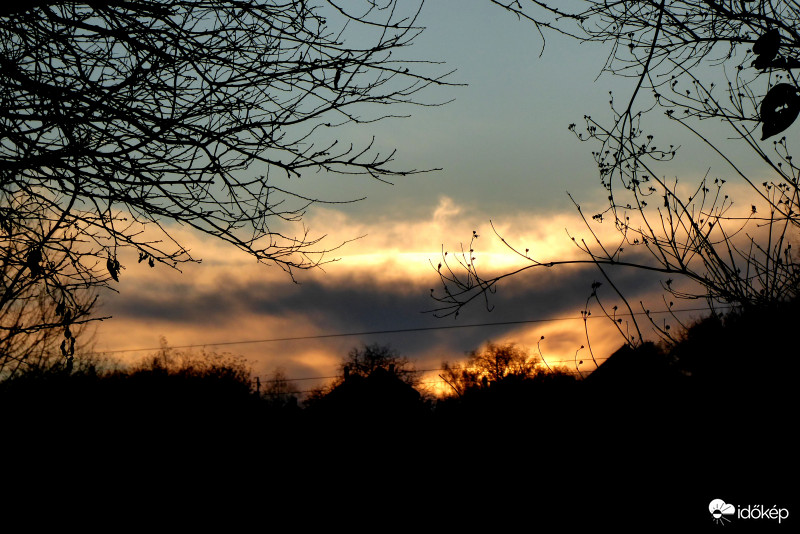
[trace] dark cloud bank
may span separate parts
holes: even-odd
[[[427,283],[388,284],[372,276],[358,276],[311,279],[299,284],[252,279],[240,279],[222,271],[215,288],[196,288],[189,282],[155,282],[137,291],[128,291],[105,302],[104,311],[119,320],[145,320],[163,325],[164,334],[168,339],[170,328],[197,328],[200,343],[222,343],[241,339],[202,339],[202,329],[230,325],[231,332],[242,317],[263,317],[266,326],[271,318],[288,318],[299,326],[298,331],[326,334],[450,326],[480,323],[542,319],[579,315],[585,304],[594,281],[605,282],[600,272],[592,265],[535,269],[501,282],[496,293],[489,297],[493,311],[488,311],[482,300],[474,302],[457,317],[437,318],[426,312],[439,304],[430,297],[430,288],[437,288],[438,280],[434,272]],[[439,347],[450,357],[479,347],[483,342],[501,337],[519,326],[505,325],[402,333],[365,335],[348,338],[351,346],[367,343],[388,344],[413,359],[426,352],[428,361],[417,361],[421,365],[438,365],[442,360],[432,361],[431,349]],[[641,295],[657,291],[659,278],[631,269],[620,270],[614,274],[614,281],[624,294],[636,299]],[[298,334],[266,328],[252,335],[252,339],[282,338]],[[601,287],[601,295],[607,295],[611,306],[614,295],[607,283]],[[583,326],[576,320],[575,327],[580,332]]]

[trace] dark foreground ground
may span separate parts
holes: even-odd
[[[319,528],[461,530],[580,532],[598,528],[640,532],[708,531],[789,532],[796,528],[798,509],[797,364],[796,312],[778,318],[762,315],[745,324],[740,318],[705,323],[689,332],[684,343],[667,356],[651,346],[617,352],[592,378],[579,382],[560,379],[495,383],[454,400],[431,404],[383,376],[344,384],[312,408],[265,403],[235,381],[198,381],[155,373],[113,380],[75,374],[4,385],[0,391],[4,485],[14,499],[41,504],[42,510],[62,510],[65,518],[89,521],[107,514],[132,521],[158,513],[184,531],[185,522],[219,515],[235,533],[252,520],[261,528],[288,522],[301,531],[313,523]],[[789,510],[787,519],[733,517],[725,525],[715,522],[708,505],[717,498],[743,509]],[[6,501],[9,515],[17,509]]]

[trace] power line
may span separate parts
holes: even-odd
[[[263,383],[290,381],[299,381],[308,380],[340,378],[342,375],[334,375],[332,376],[320,376],[296,378],[283,378],[260,380]],[[446,370],[443,368],[433,368],[429,369],[419,369],[401,370],[398,372],[411,373],[440,372]],[[547,363],[562,363],[567,362],[574,363],[574,359],[567,359],[565,360],[547,360]],[[606,357],[602,358],[595,358],[596,361],[604,361],[609,359],[611,357]],[[585,362],[588,360],[581,360]],[[544,359],[542,361],[544,364]]]
[[[177,349],[196,348],[212,346],[228,346],[235,345],[293,341],[346,337],[386,334],[392,334],[457,329],[528,324],[573,320],[600,319],[608,317],[598,315],[586,317],[565,317],[511,321],[506,321],[425,327],[421,327],[341,333],[334,333],[251,340],[240,340],[169,346],[170,349]],[[708,307],[676,310],[665,310],[616,314],[615,317],[621,317],[638,315],[692,312],[697,311],[707,311]],[[160,350],[165,347],[147,347],[142,348],[116,349],[102,352],[106,354]]]
[[[332,376],[321,376],[313,377],[291,378],[269,379],[264,380],[259,378],[261,384],[284,382],[288,382],[312,380],[319,380],[341,378],[341,375],[336,375]],[[428,369],[409,371],[418,373],[443,371],[445,370],[440,368],[438,369]],[[421,381],[420,384],[431,384],[443,382],[447,382],[440,378],[438,381],[437,379]],[[580,375],[582,372],[570,370],[560,371],[565,374],[576,375]],[[607,360],[609,358],[595,358],[598,362]],[[573,362],[572,360],[557,360],[554,362],[565,361]],[[305,390],[299,392],[308,392],[313,390]],[[583,373],[590,373],[588,370]]]

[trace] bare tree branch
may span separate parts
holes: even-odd
[[[791,127],[800,112],[800,86],[793,70],[800,67],[799,5],[795,2],[762,0],[749,2],[702,2],[649,0],[607,2],[587,1],[570,3],[578,8],[570,13],[557,12],[538,2],[495,3],[529,21],[555,23],[562,33],[582,41],[607,44],[610,53],[602,71],[616,76],[633,78],[632,94],[618,107],[612,94],[610,104],[612,121],[607,126],[587,115],[583,132],[574,123],[569,126],[579,140],[595,143],[599,148],[593,152],[608,205],[588,220],[577,202],[573,201],[594,241],[574,241],[588,260],[539,261],[497,236],[525,262],[519,269],[485,279],[474,267],[474,250],[470,245],[470,260],[455,265],[445,254],[438,270],[443,285],[440,293],[432,292],[440,315],[454,314],[481,295],[489,295],[501,280],[532,268],[593,262],[613,287],[608,267],[627,266],[669,276],[661,286],[674,297],[698,299],[741,306],[764,306],[798,297],[800,290],[800,266],[792,249],[800,228],[800,168],[793,163],[786,137],[763,143]],[[727,163],[731,178],[707,176],[687,190],[678,180],[666,180],[662,167],[675,159],[679,146],[657,146],[655,136],[646,132],[646,123],[653,110],[678,124]],[[750,186],[751,196],[740,209],[726,193],[725,183],[732,178]],[[729,128],[744,150],[732,150],[728,140],[706,132],[698,121],[714,121]],[[756,179],[737,162],[744,152],[763,163]],[[610,244],[598,238],[598,224],[613,224],[620,241]],[[674,279],[690,280],[697,290],[688,290]],[[664,327],[661,337],[671,338]]]
[[[3,272],[0,314],[35,284],[56,303],[64,295],[118,281],[124,268],[117,257],[121,248],[136,249],[140,260],[177,268],[183,262],[197,261],[173,235],[176,224],[208,234],[290,274],[325,263],[329,250],[301,224],[308,207],[322,200],[291,192],[290,183],[308,173],[354,174],[385,181],[424,170],[395,168],[393,152],[379,152],[372,141],[360,146],[338,132],[391,116],[384,106],[439,105],[418,100],[418,94],[429,86],[448,84],[436,63],[408,59],[404,51],[423,30],[415,23],[421,6],[390,0],[386,2],[153,0],[51,1],[6,4],[0,11],[0,232]]]

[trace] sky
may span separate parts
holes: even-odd
[[[488,341],[519,343],[552,364],[587,373],[595,368],[591,354],[601,361],[624,342],[621,336],[595,311],[586,324],[580,316],[600,272],[589,266],[533,270],[503,282],[491,300],[492,310],[477,302],[455,317],[438,318],[427,312],[436,307],[429,290],[440,287],[436,269],[443,250],[455,252],[477,232],[477,263],[487,274],[525,265],[494,234],[490,221],[501,236],[544,261],[582,257],[567,235],[585,235],[585,228],[567,192],[588,211],[605,201],[589,145],[578,141],[566,125],[581,122],[584,114],[608,118],[609,91],[628,96],[632,90],[630,81],[599,74],[609,50],[548,34],[545,48],[534,28],[483,0],[439,0],[426,2],[419,22],[427,29],[408,51],[415,57],[445,62],[442,70],[456,69],[450,80],[465,86],[434,88],[420,97],[429,102],[453,101],[442,106],[406,108],[411,117],[374,123],[358,135],[376,136],[379,149],[398,149],[397,167],[442,169],[397,179],[392,185],[369,179],[312,175],[291,183],[296,190],[332,200],[367,199],[354,204],[320,205],[309,210],[304,224],[332,246],[359,237],[334,252],[323,269],[297,273],[297,285],[278,267],[263,265],[208,237],[179,228],[171,229],[203,263],[185,266],[180,273],[137,263],[134,255],[120,258],[124,267],[116,293],[103,292],[99,312],[114,318],[97,324],[94,350],[129,362],[148,354],[165,338],[169,344],[243,355],[262,379],[278,368],[294,379],[331,376],[350,348],[376,343],[393,347],[426,373],[425,383],[436,388],[436,370],[443,361],[456,362]],[[658,277],[620,271],[614,280],[634,302],[644,298],[654,310],[663,308]],[[713,163],[689,145],[673,172],[690,178],[701,177]],[[319,384],[319,380],[297,381],[300,390]],[[471,325],[503,322],[516,324],[467,327]],[[666,127],[664,135],[686,135]],[[387,330],[426,329],[390,334]]]

